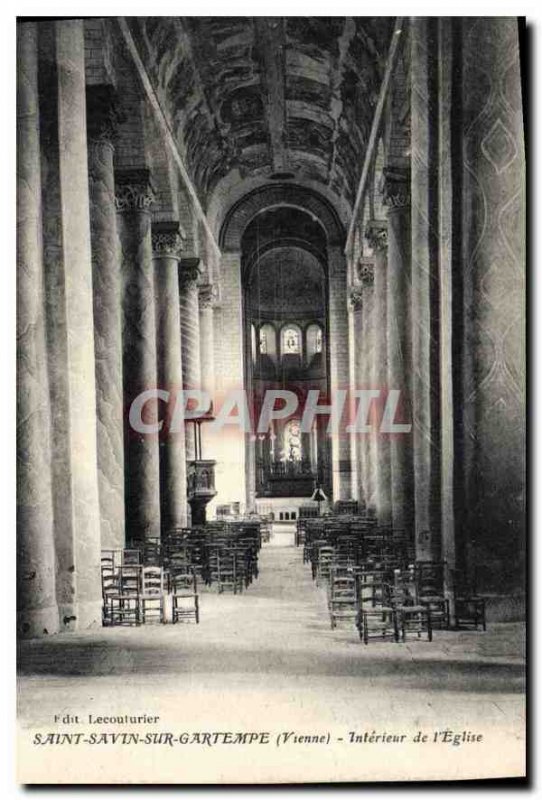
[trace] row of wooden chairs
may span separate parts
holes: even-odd
[[[138,625],[165,621],[165,605],[166,597],[170,597],[172,621],[174,623],[191,618],[199,624],[199,600],[197,578],[194,573],[182,572],[170,573],[159,566],[125,563],[125,551],[121,550],[115,551],[103,551],[101,569],[103,622],[104,626],[125,625]],[[128,559],[135,557],[129,554]]]
[[[164,550],[165,561],[171,570],[172,565],[183,562],[194,569],[208,587],[216,585],[219,592],[230,591],[237,593],[247,588],[258,575],[258,556],[262,540],[262,524],[258,521],[236,521],[210,523],[199,531],[192,529],[176,530],[168,532],[165,537]]]
[[[123,566],[127,564],[161,567],[172,578],[178,575],[194,575],[203,584],[210,586],[216,585],[219,592],[230,591],[237,593],[247,588],[258,575],[258,554],[262,542],[261,523],[255,520],[245,521],[217,521],[200,528],[177,528],[167,531],[161,539],[148,539],[120,552],[112,561],[111,551],[104,553],[104,557],[109,559],[110,566]]]
[[[358,572],[343,570],[333,570],[330,579],[328,591],[328,605],[332,628],[336,627],[338,623],[346,620],[357,627],[360,637],[367,644],[372,638],[400,640],[405,641],[408,634],[415,633],[418,638],[425,634],[428,641],[432,641],[432,614],[431,605],[420,602],[413,570],[404,571],[397,569],[394,573],[392,582],[385,580],[386,576],[382,570]]]
[[[478,594],[475,588],[466,584],[459,571],[451,570],[452,576],[447,582],[451,597],[445,595],[445,578],[446,566],[445,562],[416,561],[407,568],[371,561],[359,565],[337,566],[326,552],[328,603],[332,627],[343,617],[350,619],[359,617],[363,610],[364,590],[368,587],[378,587],[382,597],[388,600],[382,605],[393,609],[398,603],[402,606],[420,607],[427,611],[427,625],[432,629],[449,629],[451,625],[450,599],[453,599],[455,628],[472,627],[486,631],[486,618],[485,599]],[[388,620],[394,621],[390,610]],[[375,594],[371,599],[375,606]],[[404,615],[395,618],[403,619]],[[392,624],[390,631],[395,630]]]
[[[395,575],[408,576],[415,590],[416,604],[427,610],[429,617],[426,623],[431,629],[451,627],[450,598],[453,602],[455,627],[469,627],[486,629],[485,599],[477,593],[475,579],[467,582],[462,571],[449,569],[445,562],[416,560],[412,544],[404,531],[397,531],[388,526],[378,525],[375,518],[365,515],[330,515],[326,517],[298,520],[298,541],[303,544],[303,560],[310,564],[313,578],[319,586],[327,586],[332,627],[340,617],[363,619],[360,604],[364,595],[359,593],[359,587],[368,584],[367,576],[372,575],[371,583],[383,587],[380,592],[392,594],[398,590]],[[388,630],[394,637],[403,616],[390,613]],[[390,601],[386,608],[392,608],[398,604]]]

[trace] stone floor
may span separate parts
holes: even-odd
[[[282,745],[279,770],[270,747],[245,753],[241,746],[220,754],[220,747],[209,748],[204,763],[200,747],[181,768],[167,747],[160,755],[160,782],[184,780],[235,782],[258,780],[314,780],[418,777],[420,772],[438,777],[459,770],[465,776],[521,773],[524,726],[523,626],[513,623],[490,625],[487,632],[436,631],[433,643],[411,640],[404,644],[372,642],[366,647],[352,628],[330,630],[324,591],[315,586],[297,548],[277,545],[278,532],[260,554],[260,577],[244,594],[235,596],[204,592],[201,597],[201,623],[102,630],[23,642],[20,649],[18,702],[20,735],[27,744],[31,731],[76,730],[77,724],[57,727],[53,716],[76,715],[82,725],[89,715],[156,714],[161,718],[156,731],[270,731],[272,739],[284,730],[304,734],[330,734],[334,745],[315,751],[316,745]],[[482,732],[483,744],[395,750],[370,750],[368,744],[350,744],[350,732],[406,732],[409,740],[419,731],[430,734],[444,730]],[[134,783],[153,768],[148,759],[135,759],[130,768]],[[65,765],[72,781],[85,782],[85,767]],[[116,768],[110,753],[100,750],[103,775]],[[33,749],[33,757],[38,765],[48,748]]]

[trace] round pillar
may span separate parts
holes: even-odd
[[[75,595],[62,610],[60,622],[67,627],[73,624],[78,630],[101,626],[102,602],[100,567],[100,513],[98,487],[95,365],[92,272],[86,115],[84,28],[82,20],[55,21],[58,86],[58,135],[61,212],[62,250],[64,270],[64,320],[66,327],[66,368],[69,402],[68,425],[69,461],[65,468],[65,479],[69,480],[71,495],[71,545],[73,553],[71,571],[75,576]],[[61,314],[62,309],[56,308],[55,313]]]
[[[170,403],[166,423],[162,431],[160,444],[161,498],[161,530],[166,531],[170,528],[187,526],[187,485],[185,431],[184,422],[179,431],[169,431],[169,422],[178,393],[182,388],[181,330],[178,267],[182,246],[182,239],[178,222],[160,222],[152,225],[152,243],[155,272],[156,330],[159,387],[170,393]]]
[[[350,290],[350,298],[352,321],[353,373],[353,391],[361,389],[363,384],[363,291],[357,282]],[[355,473],[357,480],[357,497],[360,507],[366,507],[367,503],[366,482],[366,461],[360,434],[353,431],[352,438],[352,449],[355,460]],[[351,423],[354,423],[357,405],[354,394],[351,396]]]
[[[119,170],[116,174],[116,206],[118,214],[122,252],[122,267],[124,287],[123,304],[123,374],[125,409],[125,493],[127,538],[136,541],[160,537],[160,490],[158,434],[137,432],[130,424],[128,413],[131,405],[141,392],[157,389],[157,368],[155,306],[154,299],[154,274],[152,253],[150,207],[155,200],[148,169]],[[150,399],[144,406],[142,417],[145,424],[155,424],[158,419],[157,403]]]
[[[125,545],[124,488],[123,392],[122,373],[122,288],[121,261],[115,204],[115,183],[113,163],[114,148],[112,143],[115,129],[115,96],[111,86],[87,86],[87,126],[89,141],[88,154],[93,287],[94,339],[96,391],[98,481],[100,511],[101,543],[103,548],[117,548]]]
[[[400,390],[400,400],[395,422],[412,423],[410,383],[412,371],[411,348],[411,282],[410,269],[411,253],[410,230],[410,188],[407,174],[398,170],[384,169],[384,202],[388,209],[387,331],[388,335],[388,389]],[[398,433],[390,435],[392,516],[394,530],[405,531],[409,537],[413,537],[413,490],[412,433]]]
[[[362,257],[357,266],[359,283],[363,298],[362,330],[360,342],[361,355],[360,376],[359,388],[366,390],[373,390],[373,365],[375,353],[374,274],[374,259],[370,257]],[[376,504],[376,463],[375,440],[373,428],[374,424],[374,400],[371,400],[367,423],[372,428],[370,432],[358,434],[364,465],[364,494],[367,509],[375,510]]]
[[[197,282],[201,273],[200,258],[184,258],[180,260],[179,273],[181,321],[180,319],[183,375],[183,386],[188,389],[201,389],[201,370],[200,347],[199,312],[198,286]],[[186,426],[186,456],[187,460],[195,459],[194,425],[190,424]]]
[[[199,286],[199,296],[198,300],[199,318],[200,344],[201,379],[202,389],[208,392],[212,400],[214,398],[215,386],[214,343],[214,319],[215,287],[211,284],[204,284]]]
[[[50,416],[45,335],[41,230],[41,201],[37,39],[36,23],[26,23],[18,26],[17,49],[17,378],[18,385],[17,408],[17,630],[19,635],[26,637],[38,636],[57,632],[59,623],[55,592],[55,560],[50,455]]]
[[[379,423],[383,409],[383,404],[388,384],[387,301],[387,222],[383,220],[371,220],[366,227],[366,239],[374,254],[375,265],[374,274],[374,357],[373,387],[380,390],[381,396],[376,405],[379,411],[375,424],[375,456],[376,472],[375,498],[378,521],[383,525],[391,524],[391,466],[390,435],[379,430]]]

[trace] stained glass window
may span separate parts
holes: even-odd
[[[296,328],[287,328],[283,330],[282,339],[282,349],[284,354],[298,354],[301,352],[300,333]]]

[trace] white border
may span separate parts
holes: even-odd
[[[0,355],[2,391],[0,395],[0,419],[2,423],[0,475],[1,544],[0,555],[0,612],[2,641],[0,667],[0,774],[3,797],[22,797],[24,790],[14,784],[15,675],[15,319],[15,16],[89,16],[150,15],[223,16],[245,15],[330,16],[344,15],[363,16],[370,10],[382,16],[416,15],[421,16],[449,15],[453,9],[453,16],[506,16],[525,15],[532,29],[530,43],[532,54],[531,68],[529,169],[531,178],[531,234],[529,267],[533,274],[529,287],[535,293],[531,298],[531,319],[532,385],[530,410],[532,527],[530,545],[531,567],[533,607],[530,614],[533,621],[538,610],[537,575],[542,574],[541,549],[534,546],[541,529],[536,501],[542,490],[535,467],[541,444],[542,434],[533,417],[537,408],[542,378],[542,344],[538,320],[542,307],[542,280],[537,279],[537,234],[541,221],[535,199],[540,182],[540,161],[536,159],[535,144],[540,135],[540,105],[537,101],[540,84],[540,58],[536,51],[540,46],[541,5],[532,1],[515,4],[498,0],[487,2],[460,0],[453,2],[393,2],[382,0],[372,6],[359,2],[333,3],[302,0],[276,0],[272,4],[248,2],[204,3],[199,0],[156,0],[152,3],[136,0],[112,2],[58,2],[45,5],[39,0],[4,3],[0,12],[0,107],[2,111],[0,150],[2,170],[1,194],[2,254],[0,302]],[[540,663],[540,641],[532,648],[530,669],[532,684],[535,680],[535,664]],[[364,796],[387,797],[399,790],[369,790],[359,787]],[[538,708],[531,697],[531,731],[538,721]],[[477,792],[459,788],[446,791],[467,798]],[[295,795],[293,790],[275,789],[282,798]],[[536,772],[536,752],[532,743],[532,767]],[[113,790],[103,789],[100,796],[113,797]],[[199,797],[210,795],[213,789],[198,792]],[[509,789],[504,794],[517,794],[520,790]],[[46,794],[59,791],[52,786]],[[87,792],[78,788],[77,796]],[[531,639],[535,639],[532,625]]]

